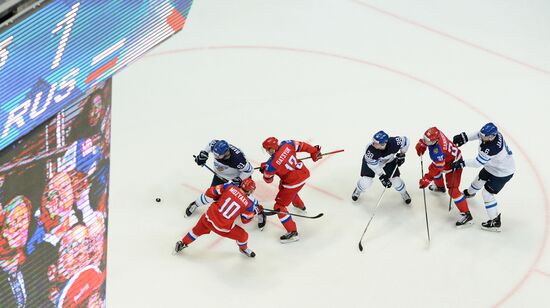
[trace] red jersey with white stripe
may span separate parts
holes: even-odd
[[[281,185],[286,188],[294,188],[304,184],[307,179],[310,175],[310,173],[306,166],[296,157],[296,152],[307,152],[311,154],[315,153],[317,149],[307,143],[293,140],[289,140],[285,141],[282,141],[279,148],[267,162],[266,161],[267,166],[264,172],[264,177],[273,177],[275,174],[279,176],[281,180]]]
[[[451,169],[450,164],[461,156],[461,152],[459,148],[447,137],[442,133],[444,132],[439,131],[439,137],[437,143],[428,146],[429,154],[433,162],[429,168],[429,174],[433,177],[437,176],[440,172],[449,172]]]
[[[208,221],[220,232],[229,232],[234,227],[236,219],[240,216],[243,223],[248,223],[255,216],[254,203],[242,190],[232,183],[228,183],[211,187],[205,192],[206,196],[215,200],[210,206],[205,214]]]

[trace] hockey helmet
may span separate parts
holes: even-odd
[[[436,143],[438,141],[440,134],[440,133],[439,129],[435,127],[430,127],[424,134],[423,139],[424,143],[428,145],[432,145]]]
[[[483,136],[496,136],[498,132],[498,127],[497,129],[496,125],[491,122],[486,124],[480,129],[480,134]]]
[[[252,194],[255,189],[256,189],[256,185],[254,181],[250,178],[247,178],[243,180],[240,186],[241,189],[248,195]]]
[[[229,144],[224,140],[218,140],[214,145],[212,148],[212,152],[213,152],[216,159],[219,159],[223,157],[229,150]]]
[[[273,137],[269,137],[263,141],[262,146],[266,151],[271,150],[276,151],[279,147],[279,142],[277,138]]]
[[[388,134],[381,130],[382,131],[377,132],[373,137],[373,142],[380,144],[385,144],[387,143],[389,138]]]

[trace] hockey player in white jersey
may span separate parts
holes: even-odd
[[[214,174],[212,182],[210,186],[214,186],[225,183],[229,181],[233,182],[236,186],[240,187],[240,185],[244,179],[251,177],[253,171],[253,167],[247,160],[243,152],[238,148],[228,143],[227,141],[214,139],[195,157],[195,162],[200,166],[204,166],[209,158],[209,153],[213,153],[214,159],[213,165]],[[190,216],[200,204],[193,202],[186,208],[186,216]]]
[[[404,136],[390,137],[383,131],[379,131],[373,137],[372,143],[368,145],[362,161],[361,176],[352,195],[352,200],[357,201],[361,193],[371,186],[373,181],[374,176],[377,176],[385,188],[395,187],[393,188],[400,193],[405,203],[410,205],[411,199],[406,189],[405,184],[400,177],[400,172],[398,167],[404,163],[405,159],[405,154],[409,146],[409,142],[408,138]]]
[[[451,164],[454,170],[465,167],[471,167],[476,168],[483,167],[468,189],[464,189],[464,195],[468,198],[475,196],[478,191],[482,190],[482,194],[486,210],[490,219],[481,224],[482,229],[492,231],[500,231],[501,225],[501,215],[498,209],[498,204],[495,197],[512,177],[515,171],[515,165],[512,152],[507,145],[502,135],[493,123],[488,123],[483,126],[479,132],[475,132],[468,134],[464,132],[453,137],[453,141],[457,146],[461,146],[467,142],[473,140],[480,140],[478,155],[475,159],[464,160],[461,158]]]

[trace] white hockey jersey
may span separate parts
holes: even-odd
[[[506,143],[501,133],[498,133],[494,140],[489,142],[480,142],[478,154],[475,159],[466,160],[465,163],[466,167],[472,167],[476,168],[480,167],[484,167],[488,172],[497,177],[503,177],[511,175],[515,172],[515,164],[512,152]],[[480,134],[478,132],[468,134],[468,140],[476,140],[480,139]]]

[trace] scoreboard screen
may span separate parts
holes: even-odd
[[[9,26],[0,29],[0,151],[4,148],[62,109],[66,104],[84,96],[94,85],[107,79],[152,48],[183,28],[192,0],[54,0],[43,2],[36,8]]]

